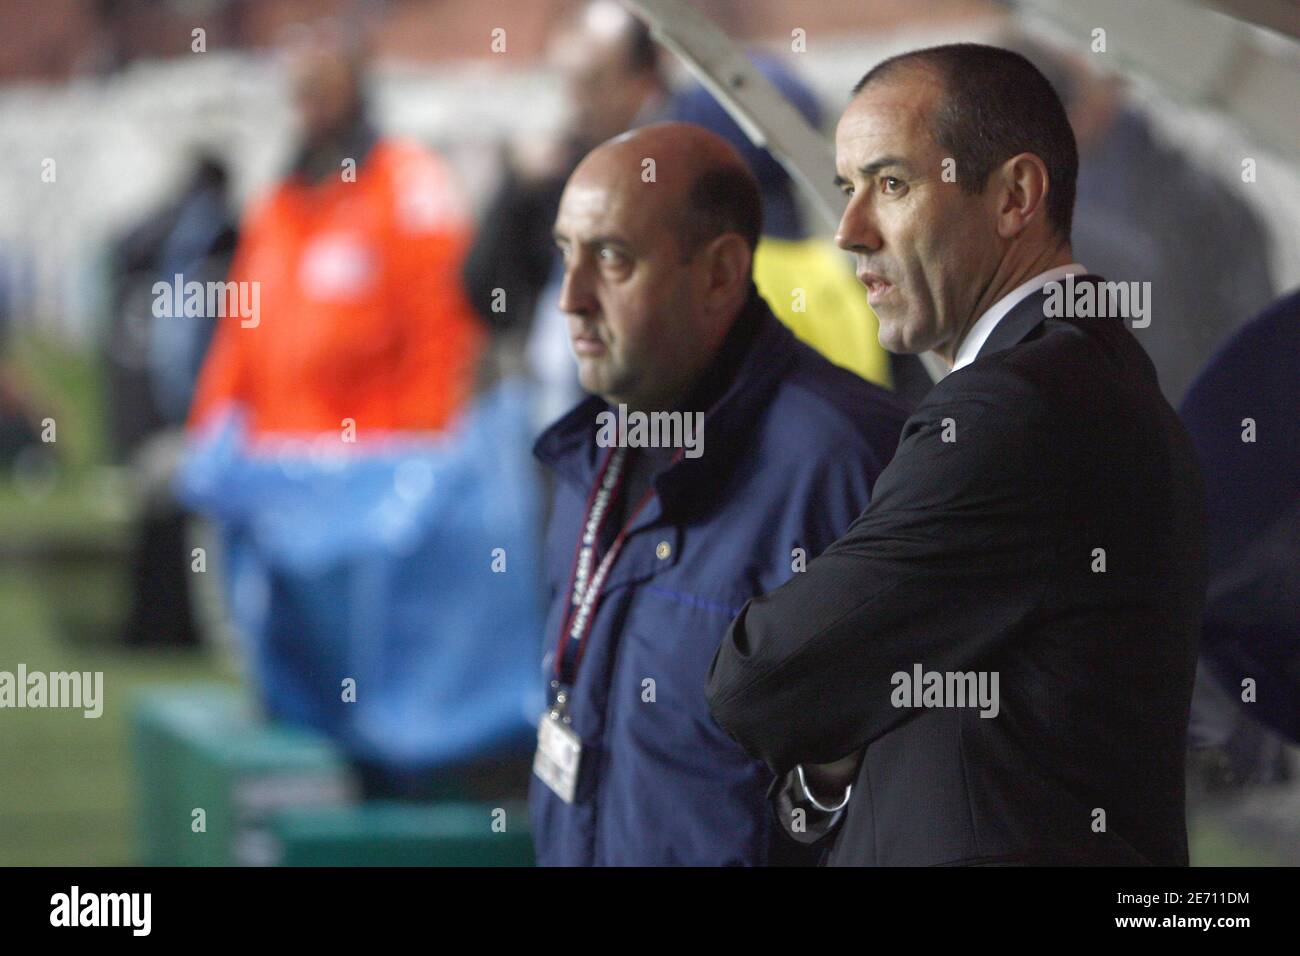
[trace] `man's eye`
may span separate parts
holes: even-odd
[[[841,191],[846,197],[851,198],[854,194],[854,188],[850,185],[844,185],[840,187]]]
[[[905,185],[902,181],[895,177],[882,177],[882,191],[888,194],[892,194],[900,192]]]
[[[622,253],[617,250],[607,247],[602,247],[598,254],[603,265],[611,266],[620,266],[625,263],[625,258]]]

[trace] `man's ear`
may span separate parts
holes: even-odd
[[[1036,219],[1046,220],[1046,201],[1050,185],[1047,169],[1041,158],[1032,153],[1021,153],[1005,161],[994,174],[994,182],[998,190],[999,202],[997,228],[1000,238],[1011,239],[1019,235]]]
[[[717,237],[711,241],[705,251],[705,260],[708,265],[708,306],[715,311],[730,311],[743,301],[748,289],[752,265],[752,253],[745,239],[739,233],[729,232]]]

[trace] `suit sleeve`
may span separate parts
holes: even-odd
[[[710,669],[707,691],[714,719],[747,750],[783,776],[797,763],[829,763],[865,746],[915,713],[891,702],[896,671],[969,669],[1014,636],[1039,603],[1056,550],[1064,459],[1072,443],[1058,434],[1032,387],[1001,367],[962,370],[961,386],[944,385],[907,424],[898,452],[877,483],[873,502],[843,537],[782,588],[747,603],[727,633]]]

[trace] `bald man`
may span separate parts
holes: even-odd
[[[553,234],[566,268],[559,301],[586,398],[540,436],[535,453],[555,474],[555,495],[546,551],[552,592],[543,665],[550,709],[541,716],[530,803],[539,862],[545,865],[718,865],[810,862],[793,842],[781,841],[765,797],[774,777],[761,762],[749,757],[711,720],[704,695],[706,671],[731,618],[745,602],[794,576],[861,512],[898,439],[904,412],[887,393],[823,359],[778,322],[751,282],[752,257],[762,223],[758,185],[726,141],[689,124],[658,124],[618,137],[595,149],[577,166],[563,193]]]

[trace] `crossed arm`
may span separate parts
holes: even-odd
[[[964,389],[959,399],[932,401],[910,422],[894,460],[879,478],[872,503],[842,538],[784,586],[747,604],[730,628],[710,669],[707,692],[715,721],[782,778],[798,764],[837,764],[814,773],[810,784],[818,796],[833,799],[839,782],[853,772],[862,748],[915,714],[891,704],[892,675],[920,664],[927,670],[960,671],[985,657],[1015,632],[1040,601],[1058,547],[1066,441],[1053,434],[1039,398],[1017,377],[997,371],[989,388]],[[981,386],[988,375],[967,380]]]

